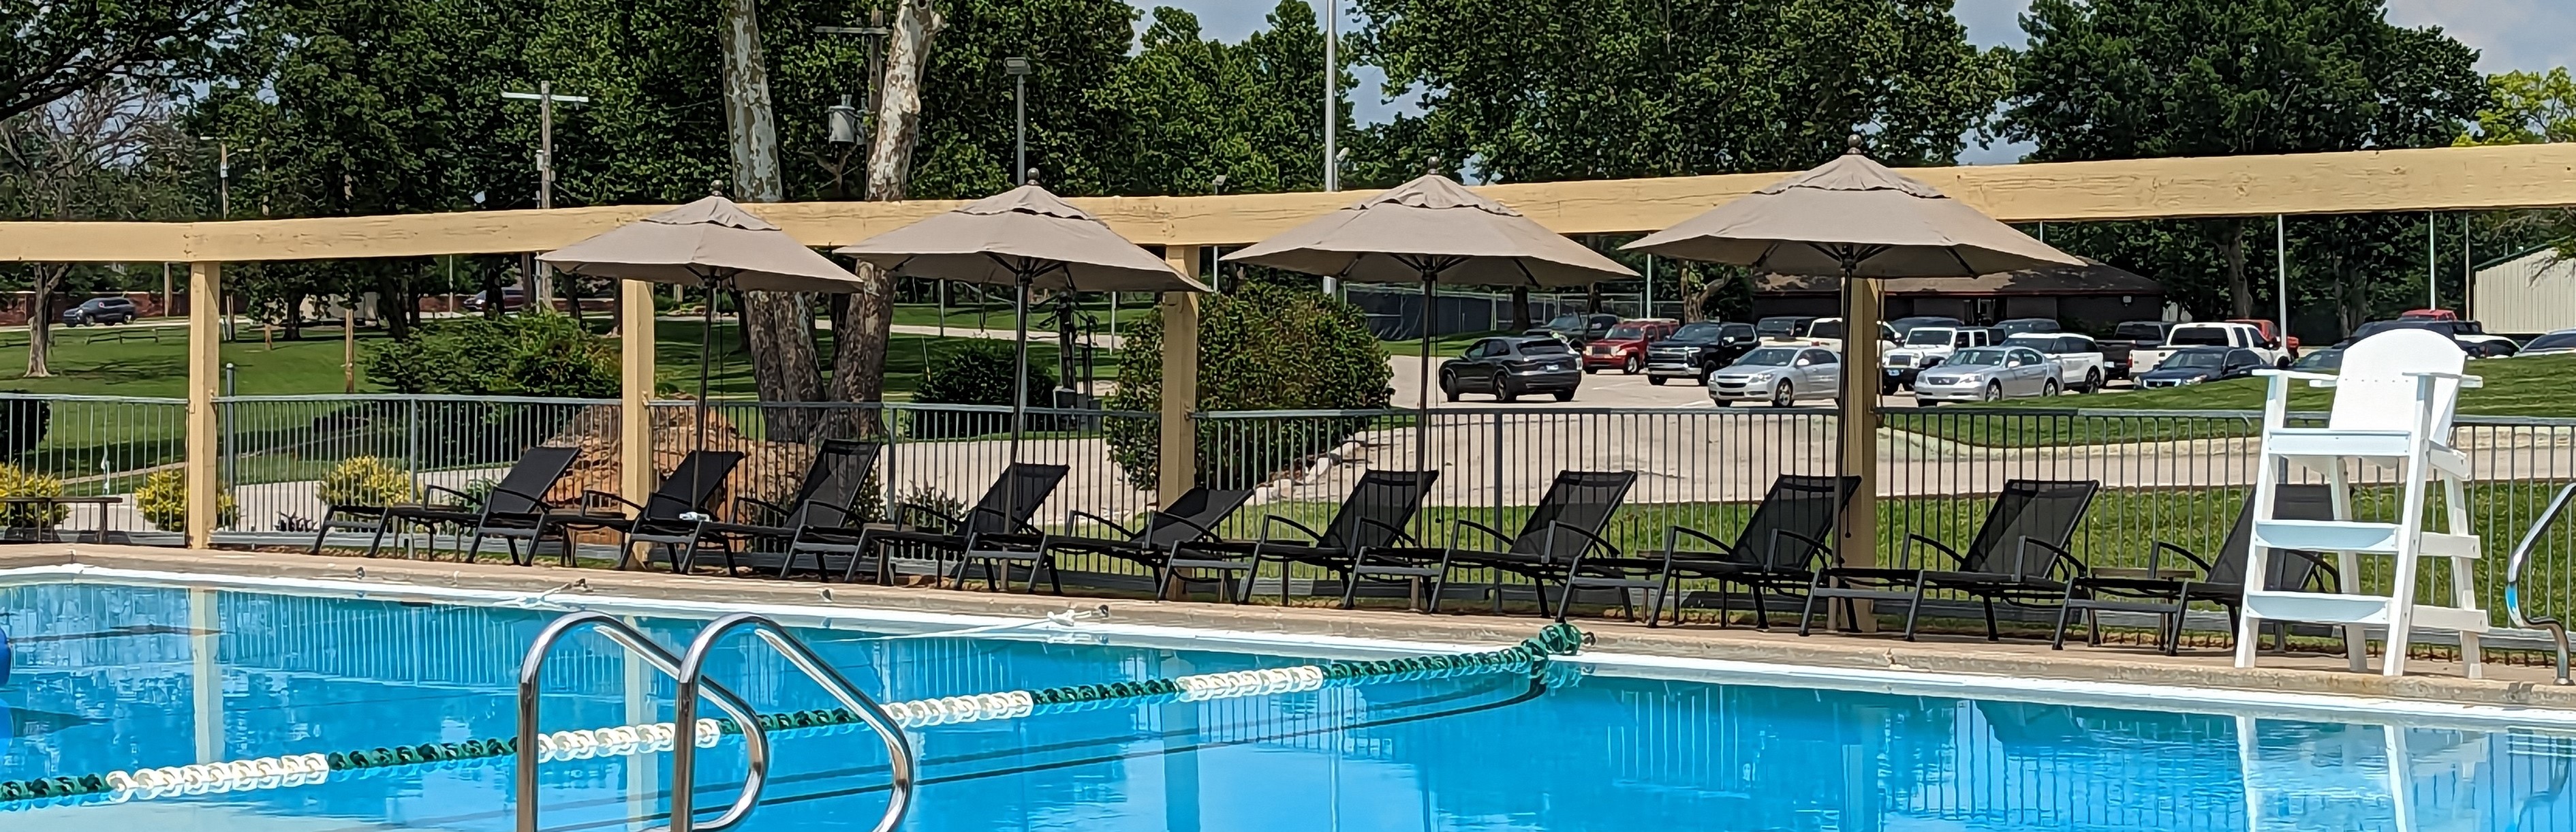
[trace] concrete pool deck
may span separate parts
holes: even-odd
[[[578,569],[83,544],[37,544],[0,547],[0,570],[44,566],[77,566],[252,578],[320,580],[404,588],[570,594],[647,600],[781,605],[1034,619],[1072,608],[1107,607],[1110,621],[1122,624],[1230,631],[1290,638],[1303,636],[1500,646],[1522,641],[1545,622],[1533,616],[1430,615],[1403,611],[1176,602],[676,575],[655,572]],[[2122,684],[2266,693],[2406,700],[2444,704],[2576,711],[2576,687],[2553,686],[2549,668],[2487,662],[2484,680],[2465,679],[2457,662],[2415,658],[2404,678],[2349,672],[2339,654],[2265,654],[2260,667],[2239,671],[2227,649],[2199,647],[2168,658],[2143,645],[2050,649],[2043,640],[1932,636],[1911,644],[1887,635],[1820,634],[1802,639],[1787,628],[1768,633],[1701,623],[1660,629],[1614,619],[1578,619],[1575,623],[1596,639],[1591,651],[1829,669]]]

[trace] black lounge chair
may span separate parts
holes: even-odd
[[[1541,613],[1563,619],[1572,588],[1583,585],[1567,581],[1585,554],[1599,548],[1616,557],[1619,550],[1600,534],[1637,479],[1636,472],[1560,471],[1516,535],[1507,535],[1494,528],[1465,518],[1451,518],[1446,544],[1438,549],[1381,547],[1361,549],[1353,556],[1343,606],[1352,606],[1359,581],[1366,579],[1417,581],[1433,580],[1425,612],[1436,612],[1441,595],[1457,569],[1484,569],[1521,576],[1533,582]],[[1461,547],[1461,529],[1471,529],[1502,545],[1500,549]],[[1501,581],[1496,580],[1489,592],[1496,612],[1502,612]],[[1545,594],[1551,580],[1560,584],[1560,599],[1552,609]]]
[[[1730,610],[1729,584],[1744,586],[1751,595],[1759,629],[1769,629],[1765,591],[1803,591],[1811,585],[1819,558],[1830,554],[1839,515],[1859,486],[1858,476],[1778,476],[1731,543],[1696,529],[1677,525],[1668,527],[1661,557],[1584,557],[1570,581],[1577,586],[1649,589],[1655,596],[1646,621],[1656,627],[1663,607],[1671,598],[1677,625],[1686,596],[1679,595],[1683,579],[1716,580],[1722,627]],[[1713,549],[1683,549],[1681,540],[1687,537]]]
[[[2082,573],[2084,566],[2065,547],[2101,484],[2097,481],[2008,480],[1965,553],[1919,534],[1909,534],[1896,568],[1855,568],[1839,566],[1819,571],[1811,583],[1801,615],[1800,636],[1808,635],[1818,600],[1828,598],[1900,601],[1908,604],[1903,638],[1914,641],[1922,599],[1929,590],[1940,589],[1962,592],[1983,601],[1989,641],[2000,640],[1993,609],[1997,600],[2015,604],[2063,599],[2068,580]],[[1929,569],[1912,551],[1918,542],[1943,552],[1956,563],[1956,570]]]
[[[563,562],[567,567],[575,563],[574,529],[608,529],[620,532],[619,565],[622,569],[638,533],[663,537],[687,533],[700,519],[688,515],[708,515],[718,495],[724,491],[728,477],[746,455],[733,451],[692,450],[671,474],[664,477],[642,505],[608,492],[584,490],[576,511],[553,511],[545,514],[535,529],[527,535],[532,541],[523,565],[533,564],[538,545],[551,534],[562,542]],[[629,514],[604,513],[611,504],[625,508]]]
[[[441,525],[453,527],[479,545],[484,529],[533,528],[548,506],[544,498],[580,454],[578,448],[539,445],[528,449],[482,497],[435,485],[423,485],[424,496],[443,493],[455,501],[448,505],[421,504],[379,507],[369,510],[333,506],[333,512],[359,511],[376,516],[375,535],[366,553],[372,558],[379,552],[386,532],[405,523],[434,528]],[[335,526],[327,519],[312,549],[317,555],[324,536]],[[471,550],[462,557],[471,561],[475,554]],[[435,546],[429,556],[435,561]]]
[[[1244,590],[1233,599],[1241,604],[1257,579],[1263,560],[1278,561],[1281,571],[1281,599],[1286,604],[1292,588],[1289,572],[1295,563],[1314,566],[1339,574],[1348,584],[1356,580],[1348,573],[1359,550],[1383,548],[1399,542],[1418,544],[1404,529],[1439,476],[1437,471],[1368,470],[1361,477],[1322,532],[1277,514],[1264,515],[1260,535],[1253,541],[1197,541],[1180,544],[1166,562],[1169,570],[1198,569],[1218,572],[1221,581],[1227,573],[1244,572]],[[1273,528],[1284,524],[1307,538],[1303,543],[1272,539]]]
[[[1044,568],[1055,583],[1056,553],[1065,552],[1104,555],[1144,566],[1154,573],[1157,598],[1165,597],[1176,580],[1183,582],[1185,593],[1188,578],[1170,567],[1170,559],[1181,544],[1222,539],[1215,529],[1250,498],[1253,491],[1196,487],[1185,493],[1172,504],[1151,514],[1142,527],[1133,529],[1103,517],[1086,512],[1070,512],[1067,528],[1072,529],[1075,521],[1086,519],[1120,533],[1124,538],[1087,537],[1069,532],[1044,534],[1035,544],[1036,559],[1030,562],[1029,591],[1034,592],[1037,568]],[[1217,582],[1228,599],[1238,598],[1247,587],[1239,587],[1221,575]]]
[[[2080,610],[2087,612],[2089,644],[2099,644],[2098,622],[2094,614],[2104,610],[2151,613],[2160,616],[2159,638],[2163,654],[2176,654],[2188,605],[2196,600],[2221,605],[2228,613],[2231,633],[2236,632],[2252,545],[2253,496],[2249,493],[2245,506],[2213,561],[2179,545],[2163,541],[2152,541],[2146,576],[2083,575],[2070,582],[2061,609],[2051,647],[2061,649],[2071,613]],[[2336,570],[2317,553],[2276,549],[2268,563],[2267,588],[2279,591],[2331,591],[2338,581]],[[2328,486],[2294,483],[2278,486],[2276,516],[2283,519],[2332,520],[2334,504]],[[2161,557],[2168,550],[2198,567],[2199,575],[2167,573]],[[2277,638],[2286,638],[2280,622],[2270,622]]]
[[[753,548],[767,542],[783,543],[787,552],[809,537],[819,541],[842,537],[854,543],[859,530],[852,521],[855,505],[882,449],[882,444],[849,440],[823,440],[817,447],[815,456],[796,493],[783,506],[747,496],[734,497],[734,523],[709,519],[676,525],[660,522],[641,524],[627,535],[628,543],[647,543],[644,562],[650,564],[658,552],[675,572],[688,572],[699,552],[714,551],[723,557],[727,575],[746,561],[757,570],[768,553],[746,550],[739,559],[734,548],[737,541]]]
[[[888,582],[894,557],[890,548],[898,546],[959,553],[953,578],[961,587],[968,563],[983,558],[988,588],[1001,588],[992,569],[992,559],[1026,550],[987,545],[986,536],[1007,535],[1022,541],[1035,540],[1044,534],[1029,522],[1070,471],[1067,465],[1013,463],[963,516],[949,516],[919,503],[899,503],[893,506],[892,526],[871,526],[862,531],[843,570],[843,581],[855,581],[860,560],[872,558],[878,583]],[[827,551],[810,545],[790,554],[791,564],[798,553],[814,551],[818,570],[827,570],[824,558]],[[925,518],[942,524],[936,530],[915,521]]]

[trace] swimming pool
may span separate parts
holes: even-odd
[[[923,770],[908,830],[1347,830],[2576,829],[2576,802],[2566,786],[2576,746],[2553,731],[2363,724],[1653,678],[1651,668],[1592,667],[1573,661],[1544,674],[1476,674],[1202,702],[1165,702],[912,731]],[[141,767],[513,735],[517,659],[538,629],[563,610],[53,579],[0,587],[0,620],[18,645],[14,676],[0,691],[11,736],[0,752],[0,780],[83,774]],[[894,700],[1298,665],[1351,647],[1215,651],[1060,626],[925,637],[922,621],[831,619],[798,634],[872,696]],[[312,785],[91,805],[0,805],[0,830],[508,830],[512,823],[511,767],[504,759],[375,771]],[[779,736],[767,795],[749,830],[868,830],[885,806],[886,756],[866,733],[803,731]],[[590,634],[565,642],[545,677],[547,730],[668,720],[670,684]],[[546,764],[544,829],[637,830],[664,805],[665,757],[647,754]],[[823,693],[746,639],[718,657],[715,674],[762,711],[829,707]],[[743,765],[738,741],[702,753],[698,805],[709,813],[731,800]],[[684,644],[699,622],[645,617],[638,623],[664,644]]]

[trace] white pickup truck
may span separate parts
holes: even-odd
[[[1981,327],[1922,326],[1907,332],[1903,344],[1885,354],[1880,388],[1883,395],[1894,395],[1902,386],[1911,386],[1924,369],[1937,366],[1957,350],[1994,345],[1992,330]]]
[[[2291,360],[2289,353],[2278,344],[2265,338],[2259,328],[2249,324],[2214,322],[2178,324],[2171,329],[2160,346],[2136,350],[2133,354],[2133,365],[2143,371],[2157,366],[2175,352],[2194,347],[2209,346],[2247,349],[2257,354],[2265,364],[2278,368],[2286,368]]]
[[[2105,355],[2094,339],[2083,334],[2053,332],[2016,334],[2006,339],[2005,345],[2030,347],[2048,356],[2057,367],[2059,380],[2064,389],[2086,393],[2099,392],[2109,376]]]

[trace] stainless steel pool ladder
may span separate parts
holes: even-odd
[[[2570,484],[2558,492],[2512,553],[2509,563],[2504,592],[2504,603],[2511,624],[2519,629],[2544,628],[2550,632],[2555,646],[2555,684],[2571,685],[2569,661],[2569,639],[2564,625],[2556,619],[2544,616],[2535,617],[2525,614],[2519,588],[2530,553],[2576,495],[2576,484]]]
[[[676,657],[618,618],[599,612],[574,612],[558,618],[539,634],[521,663],[516,764],[516,829],[520,832],[537,832],[539,703],[538,679],[553,645],[575,631],[591,627],[677,681],[669,832],[713,832],[739,824],[757,804],[766,780],[770,744],[753,711],[738,695],[703,675],[714,644],[732,631],[747,627],[874,730],[889,751],[891,783],[888,808],[874,830],[891,832],[900,824],[914,793],[916,760],[907,738],[883,709],[776,623],[764,617],[747,613],[724,616],[700,630],[684,657]],[[743,729],[748,769],[740,795],[721,817],[701,825],[693,818],[695,725],[700,690]]]

